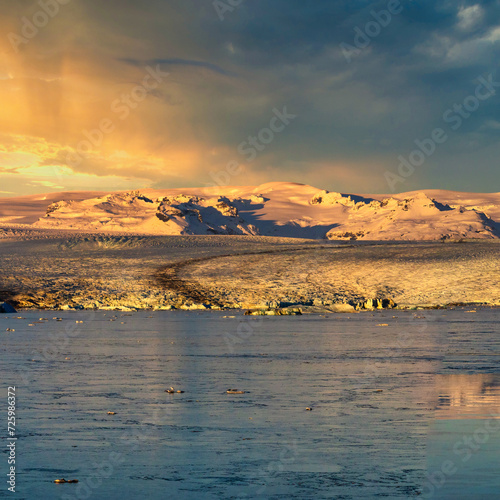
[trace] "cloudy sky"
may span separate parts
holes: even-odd
[[[431,188],[489,192],[500,191],[500,1],[418,0],[365,1],[359,0],[141,0],[40,0],[2,1],[0,28],[0,196],[78,189],[109,190],[151,187],[163,188],[220,184],[247,185],[279,180],[299,182],[341,192],[385,193]]]

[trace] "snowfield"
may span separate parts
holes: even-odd
[[[274,182],[258,186],[194,188],[163,190],[150,190],[109,193],[86,192],[56,193],[40,196],[0,199],[0,225],[26,224],[33,228],[56,229],[71,229],[80,231],[160,235],[256,235],[337,240],[430,240],[472,238],[477,239],[500,239],[500,193],[488,194],[475,194],[433,190],[403,193],[396,195],[353,195],[330,192],[305,185],[281,182]]]
[[[271,183],[256,187],[234,187],[112,193],[62,193],[0,200],[0,302],[6,300],[21,308],[62,309],[213,309],[236,308],[273,312],[285,310],[354,312],[360,309],[433,307],[454,304],[500,305],[499,227],[500,195],[431,191],[408,193],[393,196],[349,195],[321,191],[313,187],[289,183]]]

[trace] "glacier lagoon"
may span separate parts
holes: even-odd
[[[497,335],[500,309],[463,307],[438,310],[364,312],[359,314],[330,314],[293,317],[247,317],[239,311],[141,311],[128,313],[107,311],[25,311],[12,315],[0,315],[3,386],[17,386],[17,498],[36,499],[73,498],[149,498],[198,499],[241,498],[430,498],[494,498],[500,487],[496,466],[500,453],[500,378],[498,374],[499,339]],[[78,479],[78,484],[53,484],[57,478]],[[0,497],[11,495],[4,484]],[[171,386],[183,393],[165,393]],[[230,387],[245,393],[228,394]]]

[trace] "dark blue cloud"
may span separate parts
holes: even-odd
[[[382,179],[384,170],[395,167],[398,155],[410,152],[415,140],[428,136],[435,127],[443,126],[443,113],[472,94],[478,83],[477,77],[492,74],[499,80],[500,40],[500,0],[401,0],[402,10],[363,48],[358,49],[349,62],[343,55],[341,44],[355,45],[355,34],[374,21],[374,14],[388,9],[389,0],[313,0],[245,0],[227,12],[221,22],[211,0],[150,0],[140,4],[133,0],[110,0],[104,4],[91,0],[84,4],[103,39],[113,32],[117,40],[130,40],[126,47],[115,44],[111,53],[115,59],[136,67],[160,64],[175,73],[178,100],[185,108],[184,119],[195,126],[194,139],[235,151],[240,142],[266,125],[273,107],[286,106],[299,117],[260,157],[250,168],[262,169],[269,165],[282,170],[285,180],[292,161],[300,164],[307,183],[307,165],[347,162],[353,166],[353,179],[367,175],[365,164],[378,163]],[[498,107],[500,100],[498,92],[482,104],[426,163],[427,173],[422,178],[418,172],[407,182],[406,188],[433,187],[429,180],[433,171],[440,188],[447,179],[454,188],[488,190],[500,176],[492,150],[499,149]],[[208,75],[182,75],[185,68],[208,69]],[[477,157],[473,170],[466,165],[472,155],[456,155],[463,148]],[[454,175],[454,164],[462,177]]]
[[[225,76],[235,76],[234,73],[225,70],[219,66],[207,62],[177,58],[159,58],[143,60],[128,58],[119,58],[118,60],[137,67],[143,67],[148,65],[153,66],[159,65],[166,66],[189,66],[205,68]]]

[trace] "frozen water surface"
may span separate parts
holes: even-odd
[[[50,499],[88,498],[105,499],[180,499],[261,498],[281,499],[438,498],[499,498],[498,468],[500,425],[500,399],[498,309],[465,308],[427,311],[380,311],[349,315],[306,315],[299,317],[246,317],[237,312],[24,312],[0,317],[2,387],[17,386],[18,475],[16,496],[7,491],[6,482],[0,490],[1,498]],[[79,479],[79,484],[53,484],[56,478]],[[228,388],[243,390],[245,394],[226,394]],[[184,393],[166,394],[170,385]],[[6,455],[2,461],[2,476],[6,470]]]

